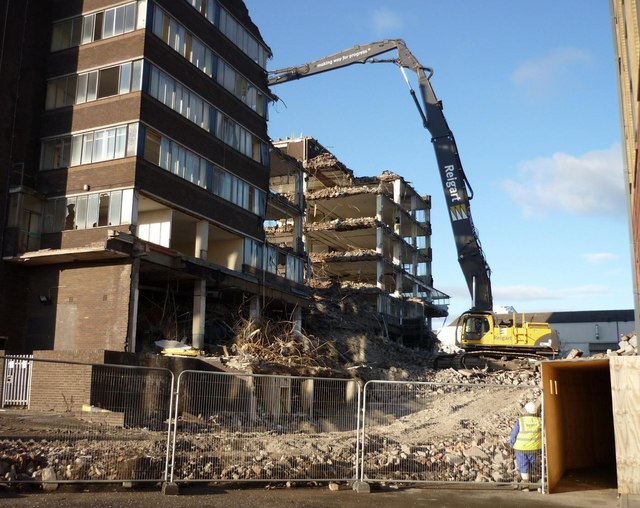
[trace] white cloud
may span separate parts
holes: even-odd
[[[608,252],[600,252],[596,253],[586,253],[581,256],[589,263],[595,264],[612,261],[619,259],[619,256],[616,254]]]
[[[607,150],[593,151],[578,157],[564,153],[557,153],[550,157],[543,157],[521,163],[518,172],[518,178],[505,181],[501,184],[512,200],[519,205],[526,216],[544,215],[557,211],[561,211],[572,214],[588,214],[623,215],[626,211],[625,181],[622,166],[622,155],[620,146],[616,144]]]
[[[529,98],[537,98],[546,97],[556,87],[572,76],[573,70],[581,66],[588,65],[591,61],[591,56],[586,51],[571,47],[556,48],[555,50],[541,57],[527,60],[521,63],[511,74],[511,82],[523,89]]]
[[[396,32],[404,27],[404,22],[401,16],[397,13],[387,8],[382,7],[373,11],[371,19],[375,33],[385,33]]]

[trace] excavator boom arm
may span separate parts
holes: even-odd
[[[479,238],[471,217],[470,202],[473,195],[462,166],[453,134],[449,128],[443,113],[442,103],[438,100],[431,85],[430,78],[433,72],[430,68],[422,66],[401,39],[388,39],[383,41],[363,45],[359,45],[319,60],[295,67],[290,67],[269,72],[269,84],[273,85],[360,63],[394,63],[402,69],[409,69],[417,74],[422,106],[408,80],[410,92],[421,117],[424,126],[430,132],[440,174],[461,268],[473,301],[473,311],[491,311],[493,306],[489,267],[480,244]],[[397,50],[397,59],[376,59],[375,57],[393,50]]]

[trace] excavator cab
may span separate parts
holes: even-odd
[[[461,345],[467,344],[468,341],[479,342],[493,329],[493,321],[492,316],[485,314],[466,313],[462,317],[462,322]]]

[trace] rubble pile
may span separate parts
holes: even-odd
[[[320,231],[326,230],[339,231],[347,231],[364,228],[383,226],[384,225],[374,218],[362,217],[364,218],[356,218],[336,219],[328,221],[313,223],[307,223],[306,227],[307,230]]]
[[[339,358],[340,354],[331,340],[321,340],[294,330],[294,322],[263,320],[258,328],[252,320],[240,320],[237,325],[231,350],[238,357],[234,359],[235,363],[245,364],[250,371],[257,373],[272,373],[306,375],[314,375],[327,374],[331,372],[340,372],[343,361]]]
[[[538,390],[541,375],[533,371],[509,372],[490,372],[449,369],[425,374],[422,380],[443,385],[424,388],[430,397],[421,407],[400,417],[383,416],[379,426],[374,420],[368,423],[368,437],[365,443],[366,470],[372,479],[400,469],[405,472],[394,477],[395,480],[431,480],[486,482],[513,482],[517,476],[508,437],[514,420],[526,399]],[[176,457],[175,474],[179,479],[244,480],[261,480],[331,478],[353,478],[356,444],[355,431],[320,431],[324,424],[315,417],[289,415],[281,424],[286,426],[288,432],[275,431],[275,422],[268,416],[259,416],[257,421],[244,421],[227,430],[223,427],[179,427],[179,450]],[[80,430],[76,436],[53,432],[38,439],[0,439],[0,479],[5,481],[122,480],[160,478],[165,459],[166,433],[138,428],[135,439],[130,439],[130,429],[111,429],[110,439],[91,439]],[[18,411],[3,416],[3,425],[17,424],[10,431],[31,434],[40,431]],[[485,386],[499,384],[530,388],[535,390],[487,390]],[[390,369],[390,375],[398,379],[407,379],[412,374],[400,368]],[[446,388],[462,382],[479,386],[462,391]],[[297,418],[295,426],[288,421]],[[257,431],[262,427],[273,430]]]
[[[637,355],[637,337],[635,333],[626,335],[622,335],[619,342],[619,349],[615,351],[611,351],[607,353],[610,356],[626,356]]]

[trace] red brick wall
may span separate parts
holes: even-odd
[[[80,412],[83,404],[90,404],[92,373],[93,366],[37,361],[39,359],[47,359],[52,360],[102,363],[104,358],[104,351],[35,351],[32,375],[30,409],[44,411]]]
[[[131,277],[131,267],[130,260],[113,263],[113,259],[109,264],[91,264],[77,263],[38,268],[31,271],[30,291],[27,340],[33,349],[78,350],[107,349],[124,352],[127,334]],[[51,305],[41,305],[37,295],[45,295],[51,298]]]

